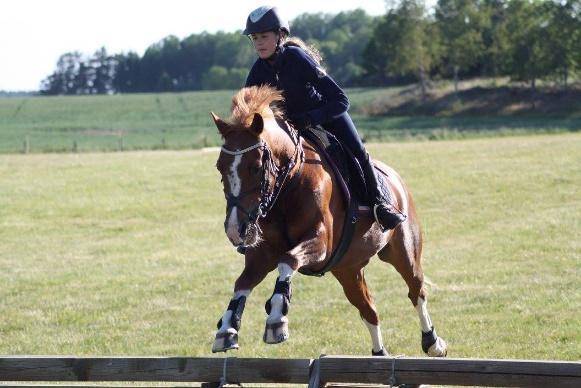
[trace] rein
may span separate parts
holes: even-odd
[[[283,129],[291,138],[295,146],[295,151],[293,157],[283,166],[277,166],[272,156],[272,151],[268,144],[262,139],[257,143],[251,146],[241,150],[232,151],[222,146],[221,151],[229,155],[235,156],[244,154],[256,149],[260,149],[264,152],[262,158],[262,178],[260,184],[236,196],[226,193],[227,209],[237,206],[249,219],[249,223],[254,223],[260,218],[265,218],[276,202],[292,169],[300,162],[299,174],[301,173],[304,160],[304,151],[300,143],[299,135],[294,133],[285,121]],[[255,208],[250,211],[247,210],[240,205],[240,201],[246,196],[255,191],[260,188],[260,198],[259,203]],[[271,188],[270,180],[270,176],[274,176],[274,184]]]

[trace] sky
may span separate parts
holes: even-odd
[[[365,0],[361,1],[335,0],[318,1],[310,0],[248,0],[205,0],[201,1],[185,0],[146,1],[142,0],[101,0],[97,1],[75,0],[0,0],[0,90],[11,91],[31,91],[38,90],[42,81],[55,70],[58,58],[66,52],[79,51],[86,55],[91,55],[101,47],[105,47],[110,54],[132,51],[142,55],[148,46],[170,35],[174,35],[182,39],[194,33],[223,31],[230,32],[243,29],[247,16],[253,9],[266,4],[277,6],[289,20],[303,13],[335,13],[362,7],[368,14],[376,16],[384,14],[386,10],[385,0]]]

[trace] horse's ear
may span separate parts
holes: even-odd
[[[228,131],[229,128],[229,124],[227,123],[212,112],[210,112],[215,124],[219,131],[222,136],[225,136]]]
[[[253,119],[252,123],[249,129],[254,133],[254,134],[259,135],[261,134],[264,128],[264,122],[262,117],[259,113],[255,113]]]

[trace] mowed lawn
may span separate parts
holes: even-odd
[[[159,151],[96,154],[0,155],[0,354],[63,355],[210,355],[216,322],[229,302],[234,281],[243,267],[243,259],[229,244],[223,232],[224,202],[215,163],[217,151]],[[397,168],[414,193],[425,235],[424,268],[430,282],[429,309],[438,333],[448,341],[450,357],[580,360],[581,356],[581,238],[581,133],[433,142],[413,142],[369,145],[372,154]],[[266,345],[261,342],[265,318],[264,303],[273,291],[273,273],[254,292],[247,303],[240,338],[241,349],[232,355],[240,357],[317,357],[321,354],[370,355],[371,346],[367,330],[331,275],[318,279],[296,275],[290,317],[290,339],[282,345]],[[382,333],[390,353],[421,356],[419,323],[403,281],[391,266],[374,260],[365,271],[382,319]]]

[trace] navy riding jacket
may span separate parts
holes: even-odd
[[[281,47],[275,61],[272,65],[266,60],[258,58],[252,67],[246,81],[246,87],[268,84],[282,91],[285,99],[284,103],[287,116],[292,119],[298,119],[303,122],[307,121],[314,125],[324,124],[332,121],[347,112],[349,105],[349,101],[345,93],[325,71],[322,67],[315,62],[303,49],[295,46]]]

